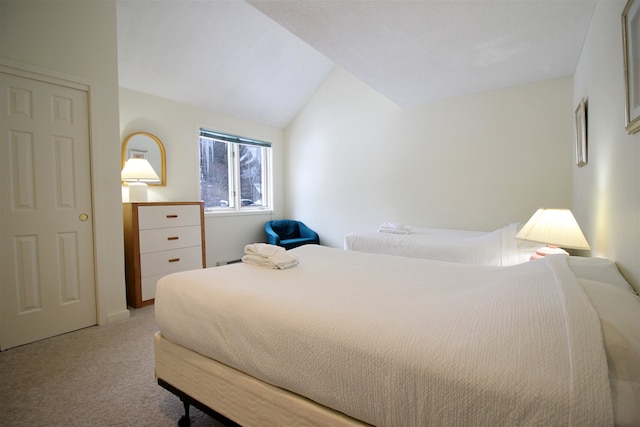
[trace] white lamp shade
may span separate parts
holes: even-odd
[[[148,161],[149,160],[138,158],[129,158],[126,162],[124,167],[121,172],[121,179],[124,181],[153,182],[161,181],[159,177]]]
[[[518,233],[515,238],[571,249],[586,250],[591,249],[575,218],[569,209],[538,209]]]

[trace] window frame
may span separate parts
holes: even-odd
[[[227,215],[250,214],[261,214],[273,212],[273,181],[272,154],[273,148],[271,143],[216,131],[200,127],[198,133],[198,154],[199,160],[198,164],[200,175],[202,174],[201,165],[201,137],[213,139],[228,144],[228,183],[230,187],[229,195],[233,195],[228,207],[222,206],[215,206],[207,208],[205,203],[205,215]],[[258,147],[262,149],[261,172],[263,185],[262,206],[242,206],[241,178],[240,173],[240,145]],[[198,184],[200,197],[202,197],[202,182],[200,179]]]

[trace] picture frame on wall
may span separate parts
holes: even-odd
[[[141,150],[131,149],[127,152],[129,152],[128,158],[143,159],[147,159],[148,161],[148,151],[144,150]]]
[[[576,144],[575,148],[576,158],[576,163],[579,168],[587,164],[588,160],[587,155],[587,103],[585,99],[582,99],[575,110],[576,130]]]
[[[622,19],[624,70],[624,76],[626,97],[625,112],[625,128],[629,134],[637,133],[640,129],[640,20],[640,0],[628,0],[622,14]]]

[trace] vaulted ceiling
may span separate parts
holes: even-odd
[[[443,99],[539,81],[573,74],[597,0],[221,0],[117,0],[119,77],[122,87],[225,113],[283,129],[313,94],[335,65],[340,66],[401,107],[415,106]]]

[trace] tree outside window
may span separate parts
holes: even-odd
[[[263,210],[269,208],[270,172],[269,164],[271,144],[200,129],[200,181],[201,197],[205,205],[205,211],[209,212],[235,210]]]

